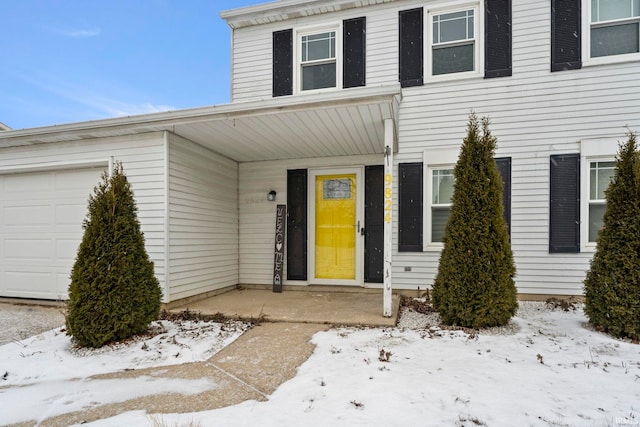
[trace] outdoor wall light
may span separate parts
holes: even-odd
[[[276,196],[277,194],[275,190],[271,190],[267,195],[267,200],[270,201],[274,201],[276,200]]]

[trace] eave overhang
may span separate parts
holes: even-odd
[[[384,153],[384,121],[391,118],[396,124],[401,93],[399,84],[359,88],[308,95],[281,97],[249,102],[243,102],[149,114],[0,132],[0,148],[48,144],[167,131],[188,139],[238,162],[355,155],[380,154]]]
[[[220,15],[232,29],[284,21],[297,18],[345,10],[372,5],[391,2],[396,0],[280,0],[221,12]]]

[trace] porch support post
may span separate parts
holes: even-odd
[[[384,259],[383,282],[384,286],[383,297],[383,317],[392,317],[392,220],[393,198],[393,158],[394,136],[394,124],[392,119],[385,119],[384,126],[384,142],[385,146],[384,159],[384,237]]]

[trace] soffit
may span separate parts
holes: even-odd
[[[397,123],[400,88],[395,84],[373,88],[361,88],[317,95],[276,98],[258,102],[238,103],[193,109],[47,127],[5,131],[0,133],[0,148],[85,140],[89,139],[133,135],[151,132],[168,131],[197,143],[238,162],[355,155],[382,154],[384,147],[384,120],[391,119]]]

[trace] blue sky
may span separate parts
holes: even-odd
[[[265,0],[4,0],[1,5],[2,24],[0,28],[0,122],[17,129],[225,103],[230,101],[230,29],[219,16],[220,11],[261,3]]]

